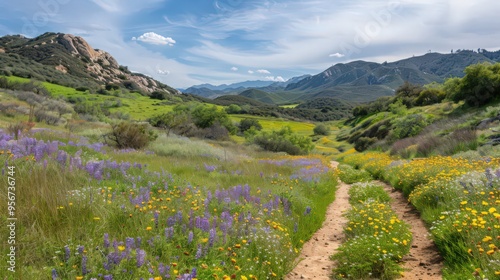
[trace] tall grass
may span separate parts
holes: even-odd
[[[57,133],[43,133],[44,141],[23,137],[19,140],[13,140],[4,134],[0,135],[0,161],[17,166],[18,220],[19,263],[17,275],[7,274],[6,268],[0,272],[0,279],[51,279],[74,279],[78,277],[104,279],[134,279],[159,277],[208,279],[213,278],[281,279],[292,267],[301,245],[322,225],[327,206],[334,198],[336,179],[324,160],[313,157],[299,157],[260,158],[231,156],[236,146],[226,145],[228,160],[220,159],[222,148],[195,142],[179,143],[180,154],[161,154],[161,145],[156,151],[114,150],[108,147],[98,147],[88,143],[83,146],[78,146]],[[6,220],[6,207],[2,204],[0,218]],[[159,143],[172,144],[171,139],[161,139]],[[0,232],[4,237],[8,234],[6,226]],[[1,261],[5,266],[7,256],[2,254]],[[195,152],[188,151],[190,146]]]

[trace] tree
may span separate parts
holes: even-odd
[[[485,104],[500,96],[500,63],[493,64],[483,63],[469,66],[465,70],[466,75],[461,79],[455,79],[445,83],[445,89],[449,98],[456,102],[464,99],[466,103],[471,106],[480,106]],[[446,83],[452,84],[446,87]]]
[[[184,111],[173,111],[163,114],[152,117],[149,121],[150,124],[156,127],[162,128],[167,130],[167,136],[170,135],[171,130],[174,129],[174,130],[184,124],[190,122],[190,117],[188,113]]]

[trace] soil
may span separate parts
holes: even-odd
[[[341,182],[337,188],[335,201],[328,207],[325,221],[322,226],[303,247],[296,267],[284,278],[285,280],[306,279],[310,279],[327,280],[331,279],[332,271],[336,263],[330,259],[344,240],[343,228],[347,221],[343,214],[350,208],[348,191],[350,186]],[[385,183],[379,182],[391,196],[392,200],[392,208],[397,214],[400,220],[404,221],[410,225],[413,236],[412,246],[408,255],[403,258],[403,266],[406,271],[401,279],[418,280],[427,280],[442,279],[442,260],[433,241],[430,238],[429,233],[424,223],[420,218],[418,213],[408,202],[401,192],[397,191]],[[337,161],[331,163],[332,168],[336,168],[338,165]]]

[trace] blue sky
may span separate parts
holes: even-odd
[[[500,1],[494,0],[463,1],[459,0],[398,0],[390,1],[368,0],[312,0],[308,1],[288,0],[263,1],[259,0],[161,0],[17,0],[0,2],[0,35],[19,34],[34,37],[48,31],[74,34],[83,37],[95,48],[106,50],[117,59],[120,64],[129,66],[131,70],[146,74],[174,87],[184,87],[204,83],[220,84],[252,80],[268,80],[281,81],[305,74],[316,74],[335,64],[358,60],[384,62],[424,54],[429,51],[448,52],[452,49],[477,49],[500,50]]]

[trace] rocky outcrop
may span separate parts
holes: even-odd
[[[180,92],[149,77],[128,71],[127,67],[120,66],[114,57],[106,51],[92,48],[88,42],[81,37],[69,34],[47,32],[35,38],[30,39],[19,36],[10,36],[0,37],[0,53],[15,53],[33,60],[39,63],[47,65],[67,75],[72,75],[78,79],[85,80],[91,79],[103,86],[110,84],[118,85],[133,90],[139,90],[145,93],[150,93],[154,91],[160,91],[167,92],[171,94],[179,94]]]

